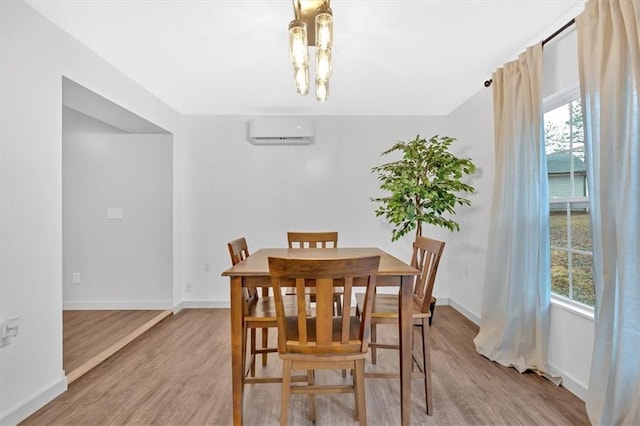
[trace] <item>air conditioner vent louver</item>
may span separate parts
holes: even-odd
[[[248,136],[251,143],[257,145],[306,145],[314,143],[315,135],[315,128],[314,123],[310,118],[294,117],[265,117],[253,119],[249,122],[249,127]]]

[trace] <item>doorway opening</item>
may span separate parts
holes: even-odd
[[[62,206],[63,334],[63,365],[69,384],[172,313],[173,239],[173,135],[165,130],[64,76],[62,82]]]

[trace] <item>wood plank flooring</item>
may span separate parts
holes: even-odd
[[[231,425],[231,416],[229,311],[222,309],[183,310],[159,324],[71,385],[68,390],[22,423],[28,425],[145,424],[180,425]],[[423,380],[414,378],[412,388],[412,424],[465,425],[565,425],[588,424],[583,402],[569,392],[534,374],[522,374],[489,361],[475,352],[472,340],[477,333],[477,327],[450,307],[438,306],[432,329],[433,392],[434,414],[427,417],[425,410]],[[394,425],[399,423],[399,388],[397,379],[367,379],[365,384],[369,425]],[[246,425],[274,425],[279,423],[280,384],[246,385],[244,405]],[[322,395],[317,397],[317,425],[346,425],[357,424],[353,419],[353,397],[349,395]],[[307,419],[307,398],[302,395],[293,395],[290,404],[290,425],[312,425]],[[367,363],[367,369],[397,370],[397,352],[380,350],[377,367]],[[277,355],[272,354],[266,368],[257,367],[257,374],[279,375],[281,367]],[[391,340],[397,336],[393,327],[380,326],[378,333],[379,340]],[[318,381],[342,381],[341,372],[318,374]]]
[[[67,374],[68,382],[71,383],[104,360],[109,357],[163,319],[170,315],[172,311],[144,310],[70,310],[63,312],[63,368]]]

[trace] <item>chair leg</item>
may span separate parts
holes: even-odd
[[[280,422],[281,426],[287,426],[288,420],[288,404],[291,384],[291,380],[292,360],[283,360],[282,386],[281,387],[281,411]]]
[[[342,304],[342,297],[338,294],[334,294],[334,303],[335,307],[336,315],[340,317],[342,316],[343,309]],[[347,374],[345,369],[342,369],[342,377],[345,378]]]
[[[247,342],[247,338],[248,330],[245,323],[243,330],[242,351],[242,367],[243,381],[245,376],[246,377],[247,373],[246,366],[246,356]]]
[[[261,334],[262,338],[262,349],[266,349],[268,346],[268,328],[262,328]],[[267,287],[262,287],[261,292],[261,296],[264,297],[268,297],[269,295],[269,288]],[[265,367],[267,363],[267,356],[268,354],[266,352],[262,354],[262,366]]]
[[[355,360],[354,362],[354,366],[355,367],[350,370],[352,378],[353,389],[354,393],[354,420],[359,421],[358,402],[358,391],[359,391],[356,380],[355,365]]]
[[[371,326],[370,337],[370,341],[375,344],[377,341],[377,326],[376,324],[372,322],[370,328]],[[374,346],[370,347],[370,348],[372,364],[376,364],[377,360],[377,348]]]
[[[355,406],[355,416],[361,426],[366,426],[367,424],[366,401],[364,379],[364,371],[365,359],[359,359],[355,361],[354,382]]]
[[[262,328],[261,332],[262,340],[262,349],[267,349],[268,347],[268,328]],[[264,368],[267,364],[267,357],[268,353],[264,352],[263,354],[262,352],[262,365]]]
[[[255,368],[256,346],[256,330],[255,328],[251,328],[251,339],[250,337],[251,353],[250,376],[255,378]]]
[[[314,424],[316,420],[315,399],[315,394],[311,393],[308,395],[309,405],[309,418]],[[315,381],[314,370],[307,370],[307,382],[309,386],[314,385]]]
[[[429,416],[432,414],[432,401],[431,378],[431,366],[430,343],[430,331],[429,326],[423,317],[421,329],[422,333],[423,366],[424,371],[425,393],[426,412]]]

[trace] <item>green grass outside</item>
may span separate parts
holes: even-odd
[[[595,291],[592,276],[592,255],[573,254],[572,262],[573,300],[592,306],[595,304]],[[551,270],[552,292],[567,297],[571,298],[569,284],[569,261],[567,252],[551,249]],[[588,251],[592,250],[590,230],[590,221],[588,212],[571,212],[571,240],[573,248]],[[566,212],[552,212],[550,216],[550,232],[551,246],[567,247],[567,217]]]

